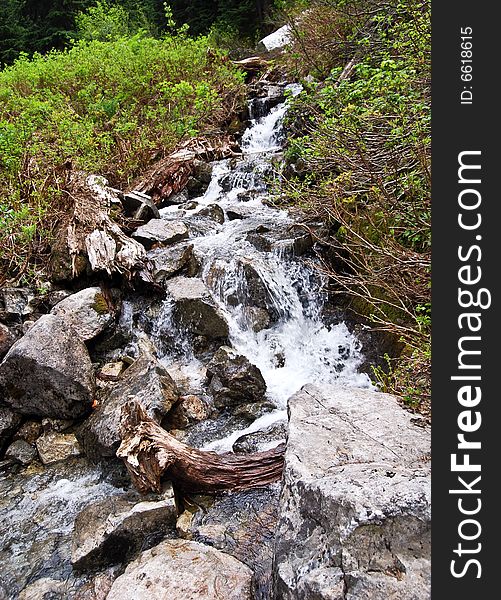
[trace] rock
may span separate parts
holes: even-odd
[[[190,364],[188,369],[186,369],[186,365],[181,361],[175,361],[166,368],[169,374],[175,382],[179,390],[181,395],[185,396],[192,395],[197,395],[201,390],[200,382],[204,381],[206,377],[206,368],[201,363],[195,364]]]
[[[188,509],[178,519],[176,529],[180,537],[206,544],[224,552],[243,562],[254,571],[253,581],[256,599],[268,600],[272,598],[271,591],[272,567],[274,532],[278,521],[278,508],[280,492],[279,483],[264,488],[218,496],[208,499],[200,495],[191,496],[187,498]]]
[[[386,394],[353,388],[308,385],[289,399],[290,422],[280,512],[275,548],[275,596],[285,600],[310,598],[386,600],[390,598],[421,600],[430,597],[430,431],[411,424],[412,415],[400,407],[395,398]]]
[[[86,414],[91,406],[95,385],[94,373],[87,348],[75,333],[61,317],[49,314],[41,317],[25,335],[13,345],[0,365],[0,392],[4,397],[4,401],[20,414],[59,418],[77,418]]]
[[[195,423],[205,420],[210,414],[210,409],[207,403],[196,395],[187,395],[181,397],[179,401],[171,411],[168,416],[167,425],[167,429],[184,429]]]
[[[60,433],[65,431],[69,429],[69,428],[73,426],[74,422],[73,420],[63,419],[42,419],[42,424],[43,432],[47,433],[50,432],[56,432]]]
[[[219,309],[211,298],[209,291],[203,282],[197,278],[188,278],[180,276],[167,281],[167,290],[176,304],[175,313],[175,318],[194,335],[200,335],[209,338],[226,338],[229,332],[228,325]]]
[[[137,191],[133,191],[123,195],[122,200],[122,204],[126,215],[133,217],[134,220],[139,221],[148,221],[151,219],[158,219],[160,216],[158,209],[149,195]]]
[[[246,434],[238,438],[234,443],[232,448],[235,453],[251,453],[263,451],[272,447],[274,447],[280,443],[285,443],[287,434],[287,427],[285,423],[282,422],[276,423],[266,428],[252,433]]]
[[[194,177],[204,184],[208,185],[211,182],[212,178],[213,167],[211,163],[205,161],[199,160],[195,160],[193,163],[193,170],[192,172]]]
[[[193,200],[189,200],[181,205],[179,205],[178,209],[184,211],[191,211],[196,209],[199,205],[198,201]]]
[[[272,320],[276,320],[277,312],[274,307],[274,303],[268,287],[259,271],[256,267],[252,260],[242,257],[239,261],[239,267],[241,270],[245,283],[244,295],[246,304],[258,308],[265,309]]]
[[[19,593],[18,600],[58,600],[67,597],[68,586],[66,581],[58,580],[47,578],[41,578],[30,584]]]
[[[141,272],[140,277],[145,281],[152,281],[163,285],[167,279],[180,272],[183,268],[188,267],[193,258],[193,244],[176,244],[169,247],[159,247],[149,251],[147,254],[147,268]]]
[[[108,363],[104,365],[99,371],[97,376],[99,380],[106,381],[118,381],[126,366],[123,361],[118,361],[116,362]]]
[[[218,550],[195,542],[175,539],[162,542],[157,546],[144,552],[126,568],[125,573],[116,579],[106,600],[123,600],[130,596],[130,590],[134,590],[134,600],[164,600],[168,598],[179,600],[245,600],[251,600],[251,589],[252,571],[245,565],[236,559]]]
[[[254,216],[256,212],[255,208],[246,206],[236,205],[227,209],[226,213],[228,218],[230,221],[235,220],[241,220],[250,218]]]
[[[114,316],[108,305],[106,300],[99,287],[92,287],[80,291],[66,298],[60,302],[52,309],[51,313],[60,317],[69,327],[73,328],[81,340],[85,342],[91,340],[105,330],[108,325],[113,321]]]
[[[189,234],[188,228],[184,223],[176,221],[169,221],[161,219],[152,219],[147,223],[139,227],[131,236],[142,243],[147,249],[151,248],[154,244],[160,244],[164,245],[171,244],[181,241],[187,238]]]
[[[9,328],[5,324],[0,323],[0,359],[3,358],[15,341],[15,339]]]
[[[111,588],[113,581],[117,578],[119,571],[117,567],[113,567],[103,573],[99,573],[77,591],[74,600],[105,600]]]
[[[256,307],[244,307],[244,313],[247,320],[250,324],[251,329],[256,333],[263,330],[269,327],[271,323],[270,315],[267,310],[262,308]]]
[[[119,427],[122,407],[131,397],[140,402],[150,416],[158,422],[162,420],[179,398],[177,387],[165,368],[151,353],[144,351],[142,355],[124,372],[121,378],[77,432],[77,437],[84,449],[87,456],[96,461],[103,457],[114,457],[120,442]]]
[[[38,438],[43,433],[43,429],[42,425],[39,421],[31,420],[27,420],[18,430],[14,436],[14,440],[20,439],[25,441],[33,445]]]
[[[211,204],[204,207],[197,212],[195,216],[202,216],[210,219],[220,224],[223,224],[225,220],[224,212],[222,208],[217,204]]]
[[[16,440],[8,447],[5,453],[5,458],[12,460],[24,466],[29,465],[36,457],[36,451],[34,447],[26,441],[22,440]]]
[[[46,465],[65,460],[69,458],[81,455],[81,450],[77,439],[74,434],[66,434],[54,432],[50,432],[42,435],[36,441],[36,446],[41,462]]]
[[[0,406],[0,452],[6,444],[12,437],[21,423],[21,416],[15,413],[9,408]]]
[[[185,189],[179,192],[172,194],[166,199],[162,202],[162,206],[165,205],[177,205],[182,204],[188,201],[189,195]]]
[[[239,354],[231,348],[224,346],[217,351],[207,367],[207,376],[210,380],[210,389],[214,397],[216,406],[221,407],[232,406],[249,402],[258,402],[263,400],[266,392],[266,384],[259,369],[244,356]]]
[[[33,312],[32,304],[35,298],[35,294],[32,290],[25,288],[11,288],[5,287],[0,290],[0,317],[8,321],[19,321]]]
[[[126,494],[106,498],[90,505],[76,516],[72,544],[72,564],[79,571],[121,563],[147,544],[149,538],[155,537],[157,541],[174,529],[177,513],[173,490],[170,487],[170,494],[165,494],[162,499],[154,501],[140,501]]]

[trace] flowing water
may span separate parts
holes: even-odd
[[[262,416],[245,429],[233,431],[222,439],[215,439],[204,445],[205,450],[230,451],[235,440],[242,435],[260,430],[286,418],[286,400],[308,382],[337,383],[360,387],[371,386],[368,377],[357,370],[363,359],[359,342],[343,323],[327,326],[323,320],[323,310],[327,297],[322,291],[325,283],[311,263],[295,255],[297,225],[288,212],[268,205],[270,194],[266,185],[280,162],[283,137],[283,122],[287,109],[287,101],[266,112],[266,99],[255,99],[250,106],[252,123],[242,136],[242,158],[220,161],[214,165],[212,180],[204,196],[196,199],[198,206],[187,212],[186,218],[195,218],[199,210],[217,203],[226,212],[225,222],[194,239],[195,252],[202,264],[202,277],[229,323],[231,345],[260,369],[267,385],[268,397],[277,409]],[[260,302],[272,316],[273,325],[258,332],[254,331],[252,307],[256,305],[256,292]],[[171,311],[172,305],[167,299],[162,317],[169,325],[157,324],[159,330],[172,328]],[[164,218],[176,218],[177,207],[170,207],[163,212]],[[260,234],[271,243],[264,250],[258,242]],[[287,86],[293,96],[301,90],[298,85]],[[193,358],[193,374],[199,373],[199,362]],[[244,217],[230,220],[228,216],[240,212]],[[192,355],[185,345],[185,360]],[[189,358],[184,368],[190,373]],[[167,354],[164,358],[168,364],[171,357]]]
[[[234,442],[242,435],[255,432],[285,420],[287,399],[307,382],[332,383],[361,387],[371,386],[368,377],[357,370],[363,360],[360,344],[344,323],[326,324],[322,316],[327,296],[323,293],[324,283],[311,261],[298,256],[303,234],[291,215],[270,205],[267,184],[279,167],[283,140],[282,123],[287,110],[286,101],[268,110],[267,99],[256,99],[250,104],[251,124],[242,137],[242,156],[214,163],[211,182],[205,194],[196,200],[197,207],[187,210],[174,206],[161,210],[164,219],[183,219],[190,227],[195,253],[201,265],[201,276],[229,324],[230,344],[260,369],[267,385],[267,398],[270,408],[251,423],[238,421],[212,419],[200,425],[197,431],[203,435],[192,435],[189,442],[219,452],[231,450]],[[0,597],[16,598],[19,589],[42,576],[65,580],[78,587],[69,562],[71,532],[76,514],[90,502],[121,490],[105,479],[99,468],[80,463],[73,465],[65,464],[0,480],[0,508],[3,522],[0,534]],[[147,324],[148,336],[167,368],[175,362],[195,392],[204,387],[203,361],[192,346],[190,338],[173,320],[173,302],[168,297],[153,318],[142,317]],[[138,331],[134,299],[123,302],[121,328],[130,330],[136,343],[144,332]],[[197,216],[199,211],[215,204],[222,208],[226,218],[222,224]],[[270,318],[261,329],[255,326],[256,305]],[[298,86],[288,86],[291,94],[299,93]],[[176,343],[164,343],[167,336]]]

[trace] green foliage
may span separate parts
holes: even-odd
[[[88,41],[96,40],[101,41],[110,41],[125,37],[133,33],[131,24],[128,13],[121,5],[110,5],[107,1],[98,1],[96,5],[88,8],[86,12],[81,12],[76,15],[75,22],[77,39]]]
[[[337,243],[342,245],[346,271],[332,270],[331,275],[337,290],[354,298],[375,325],[400,336],[413,351],[408,363],[419,364],[428,341],[431,323],[429,291],[431,233],[430,222],[430,6],[427,0],[393,1],[389,3],[372,0],[357,4],[359,11],[354,11],[354,1],[315,3],[303,21],[293,20],[295,41],[292,48],[297,58],[286,57],[286,64],[298,74],[311,76],[304,90],[294,101],[288,124],[290,132],[287,159],[300,166],[300,175],[285,183],[285,191],[291,201],[309,205],[310,210],[337,226]]]
[[[167,36],[160,40],[137,35],[112,41],[80,41],[64,52],[53,51],[45,56],[22,57],[0,74],[0,183],[3,199],[0,205],[0,269],[4,277],[18,275],[33,251],[45,251],[50,241],[48,231],[56,210],[64,210],[69,198],[65,191],[65,164],[71,163],[73,168],[104,175],[115,185],[125,184],[142,171],[154,158],[171,151],[179,141],[225,122],[242,99],[243,77],[221,51],[209,50],[206,38],[192,39],[184,35]]]

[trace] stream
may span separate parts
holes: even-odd
[[[315,258],[304,245],[305,233],[287,211],[278,209],[271,204],[268,183],[280,169],[286,100],[269,109],[266,98],[255,98],[249,104],[251,124],[241,138],[241,156],[212,163],[212,178],[205,193],[187,204],[167,206],[160,211],[163,219],[184,221],[190,229],[190,242],[199,267],[199,274],[228,324],[230,345],[260,370],[267,386],[266,400],[251,416],[219,412],[185,430],[183,441],[201,448],[218,452],[231,452],[241,439],[252,437],[256,450],[266,450],[284,441],[287,418],[287,399],[308,382],[336,383],[357,387],[372,387],[368,376],[358,371],[364,359],[359,341],[343,322],[327,322],[324,316],[328,295],[324,293],[325,283],[314,267]],[[0,477],[0,598],[18,598],[21,590],[38,579],[51,578],[65,583],[59,594],[50,598],[73,598],[88,576],[73,573],[69,557],[73,521],[80,510],[98,499],[121,492],[127,485],[126,478],[112,469],[89,464],[82,458],[46,467],[32,466],[19,473]],[[140,345],[145,342],[153,345],[159,358],[166,368],[181,373],[186,383],[184,393],[208,394],[205,384],[205,365],[212,349],[201,348],[174,318],[174,301],[167,296],[163,301],[151,300],[135,293],[124,299],[119,325],[128,344],[120,353],[137,356]],[[228,500],[220,500],[215,510],[229,519],[239,510]],[[224,215],[224,221],[209,219],[198,214],[213,210],[215,204]],[[259,495],[245,493],[240,506],[254,505]],[[300,86],[287,85],[288,94],[299,94]],[[109,351],[105,358],[112,359],[119,354]],[[280,493],[278,484],[273,495]]]

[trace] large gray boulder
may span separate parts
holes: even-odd
[[[188,267],[193,260],[193,244],[181,243],[170,246],[154,248],[147,253],[147,262],[145,267],[140,274],[140,278],[146,282],[154,282],[162,285],[168,279],[181,271],[183,268]]]
[[[62,318],[68,326],[73,328],[82,341],[88,341],[100,334],[113,320],[114,316],[108,305],[99,287],[87,288],[69,296],[61,301],[52,309],[51,313]]]
[[[228,325],[223,315],[212,299],[209,290],[199,278],[190,278],[179,276],[168,281],[166,286],[169,294],[175,303],[175,319],[192,334],[204,336],[211,339],[227,337],[229,332]]]
[[[90,410],[94,393],[95,379],[91,361],[86,347],[75,332],[61,317],[49,314],[41,317],[20,340],[13,345],[0,365],[0,396],[17,412],[27,415],[68,419],[81,417]]]
[[[260,370],[244,356],[239,354],[230,347],[221,346],[207,366],[207,376],[210,380],[210,389],[213,395],[216,406],[221,407],[231,406],[251,402],[259,402],[265,399],[266,384]]]
[[[131,236],[143,244],[147,249],[152,247],[156,243],[164,245],[171,244],[184,240],[188,237],[189,231],[186,225],[182,222],[159,219],[152,219],[147,223],[139,227]]]
[[[124,372],[116,385],[98,406],[77,432],[77,437],[84,449],[87,456],[96,461],[103,457],[114,457],[121,440],[119,428],[122,408],[130,399],[139,401],[150,417],[160,423],[180,397],[176,385],[163,365],[151,354],[145,350],[141,356]]]
[[[76,516],[72,544],[72,565],[80,570],[106,566],[123,562],[124,558],[140,550],[150,536],[162,536],[174,530],[177,514],[174,492],[170,484],[160,499],[140,501],[129,494],[117,495],[102,499],[88,506]]]
[[[222,600],[251,600],[251,589],[252,571],[245,565],[233,557],[218,550],[195,542],[177,539],[171,539],[163,542],[151,549],[144,552],[126,568],[125,573],[115,580],[106,600],[123,600],[131,597],[131,590],[135,600]]]
[[[328,600],[426,600],[430,594],[430,431],[412,424],[412,415],[400,407],[394,397],[373,391],[333,386],[307,385],[289,400],[290,422],[274,560],[276,597],[285,600],[318,598]]]

